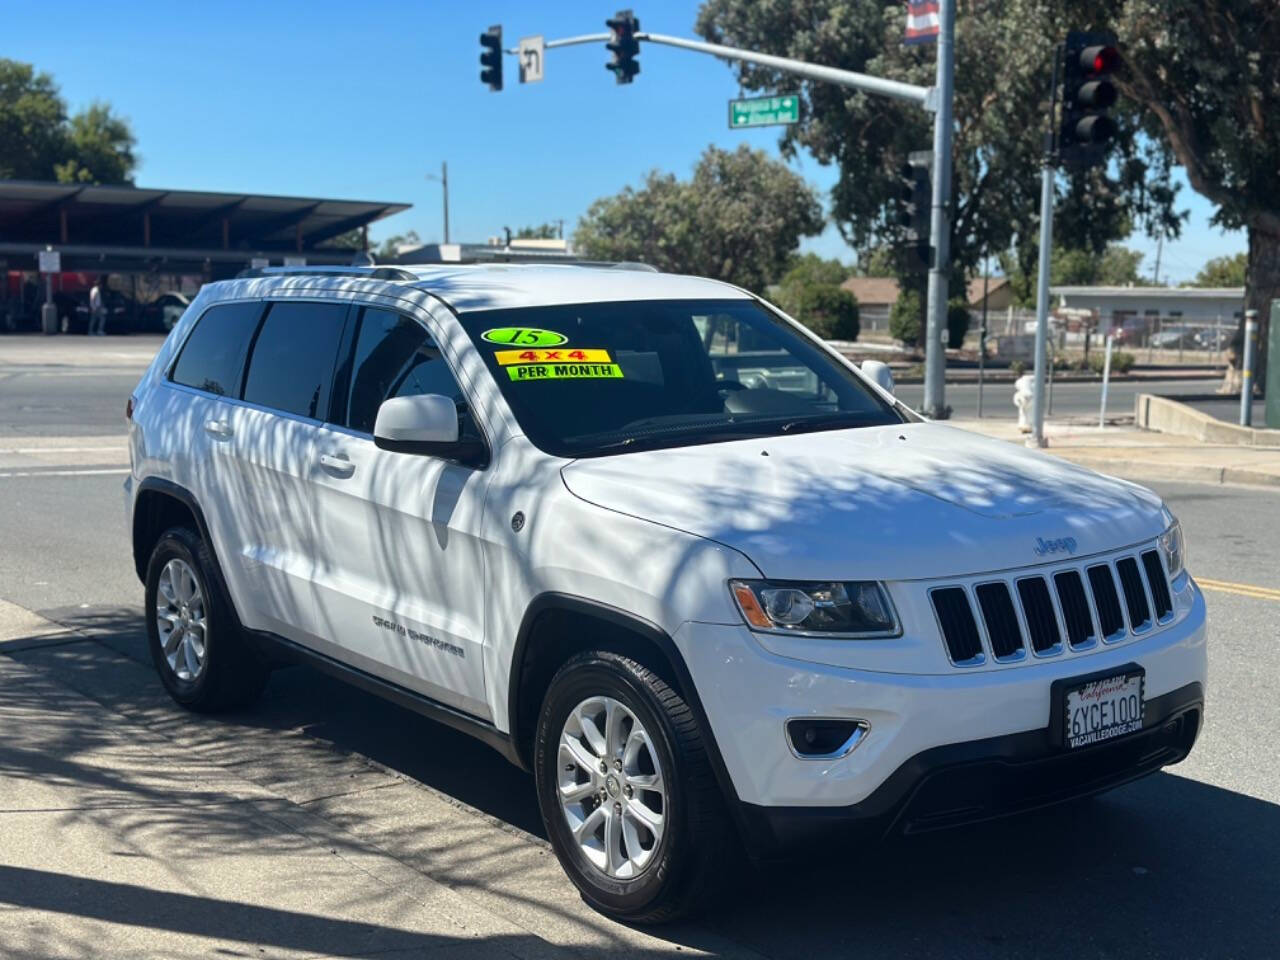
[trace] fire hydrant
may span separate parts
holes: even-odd
[[[1018,427],[1021,433],[1030,433],[1032,429],[1030,421],[1030,415],[1033,402],[1033,387],[1034,377],[1030,374],[1024,374],[1015,381],[1015,389],[1013,401],[1018,411]]]

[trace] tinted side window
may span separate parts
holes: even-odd
[[[246,377],[243,400],[303,417],[322,418],[327,411],[335,361],[347,310],[346,305],[288,302],[271,305],[253,346]]]
[[[459,427],[462,438],[481,439],[480,434],[469,413],[465,396],[426,330],[410,318],[392,312],[366,307],[361,314],[352,360],[351,385],[345,412],[344,426],[366,433],[372,434],[379,406],[387,398],[438,393],[453,399],[459,410]]]
[[[243,359],[262,308],[260,301],[214,305],[200,317],[183,347],[171,377],[174,382],[223,396],[236,396],[239,390]]]

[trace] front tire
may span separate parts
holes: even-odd
[[[211,548],[193,530],[177,526],[165,532],[156,543],[148,565],[145,596],[149,648],[161,681],[172,698],[184,708],[200,712],[216,712],[246,705],[259,698],[270,671],[244,639],[240,626],[218,578]]]
[[[561,864],[589,904],[613,918],[638,923],[659,923],[696,913],[727,886],[731,830],[697,719],[680,694],[656,674],[635,660],[609,652],[593,651],[576,655],[557,672],[547,691],[536,734],[535,771],[542,819]]]

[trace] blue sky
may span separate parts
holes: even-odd
[[[488,0],[467,3],[225,2],[197,5],[124,0],[112,5],[61,0],[53,20],[48,5],[15,2],[6,9],[0,55],[31,62],[53,74],[73,110],[102,98],[131,120],[138,140],[138,185],[410,202],[415,208],[373,228],[374,239],[413,228],[426,240],[441,239],[440,187],[424,176],[449,161],[451,238],[480,241],[504,228],[564,218],[568,231],[591,201],[660,168],[686,176],[708,143],[730,148],[742,142],[776,153],[777,130],[728,131],[726,100],[739,93],[730,68],[708,56],[644,45],[640,74],[631,86],[615,86],[602,44],[548,51],[545,82],[522,86],[516,80],[514,58],[506,58],[507,88],[493,94],[478,81],[479,32],[501,22],[508,47],[522,36],[540,33],[549,38],[600,31],[620,3],[522,3]],[[1191,278],[1207,258],[1245,249],[1245,237],[1208,226],[1212,206],[1185,187],[1182,198],[1193,213],[1180,241],[1165,245],[1160,274],[1174,282]],[[692,36],[697,2],[634,0],[645,29]],[[837,177],[834,170],[803,156],[793,166],[825,195]],[[848,262],[855,256],[832,227],[805,247]],[[1155,242],[1135,236],[1130,243],[1147,254],[1144,271],[1153,269]]]

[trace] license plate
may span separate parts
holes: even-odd
[[[1141,668],[1129,668],[1104,676],[1095,676],[1079,681],[1066,681],[1059,704],[1062,721],[1063,744],[1070,750],[1101,743],[1142,729],[1145,705],[1143,696],[1144,672]]]

